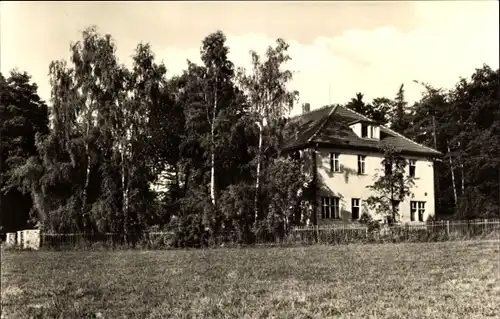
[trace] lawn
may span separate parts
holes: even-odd
[[[315,246],[296,248],[259,248],[173,251],[23,252],[2,251],[1,287],[2,305],[2,318],[50,317],[73,318],[191,318],[195,317],[212,318],[475,318],[499,317],[500,313],[500,242],[468,242],[327,246]]]

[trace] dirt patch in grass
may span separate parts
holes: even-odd
[[[170,251],[58,252],[2,252],[2,318],[49,317],[79,318],[83,317],[122,318],[190,318],[195,317],[228,318],[257,318],[261,317],[290,318],[368,318],[492,318],[500,314],[500,258],[498,242],[448,242],[442,243],[329,246],[316,246],[296,248],[264,248]]]

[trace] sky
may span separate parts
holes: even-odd
[[[470,77],[474,70],[486,64],[495,69],[499,68],[499,1],[470,1],[361,1],[245,2],[187,2],[73,2],[0,2],[0,69],[5,76],[14,68],[28,72],[39,87],[39,95],[50,104],[50,86],[48,82],[48,66],[52,60],[69,59],[69,43],[81,40],[81,32],[90,25],[96,25],[101,34],[111,34],[115,40],[119,61],[129,66],[134,49],[141,42],[150,42],[158,62],[164,61],[170,76],[181,73],[187,65],[186,59],[201,63],[199,55],[202,39],[211,33],[221,29],[225,33],[230,50],[229,57],[235,65],[250,70],[250,49],[261,54],[280,37],[290,44],[289,52],[292,59],[286,66],[295,73],[289,88],[300,91],[300,100],[292,115],[300,112],[300,104],[307,102],[315,109],[327,104],[348,102],[358,92],[362,92],[367,102],[379,96],[394,97],[400,85],[404,83],[407,100],[411,103],[420,98],[422,87],[412,81],[417,80],[439,87],[452,88],[461,77]]]

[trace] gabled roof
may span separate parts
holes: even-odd
[[[326,147],[351,148],[380,151],[382,144],[388,144],[398,148],[404,153],[427,156],[438,156],[442,155],[440,152],[429,147],[419,144],[384,126],[380,125],[380,140],[367,139],[357,136],[349,126],[357,122],[375,122],[370,119],[341,105],[332,105],[315,110],[289,119],[287,127],[295,131],[295,135],[285,141],[283,151],[306,148],[315,145]]]

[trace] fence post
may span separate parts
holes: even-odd
[[[447,236],[449,240],[450,234],[450,228],[449,230],[450,225],[450,221],[448,219],[446,222],[446,226]]]

